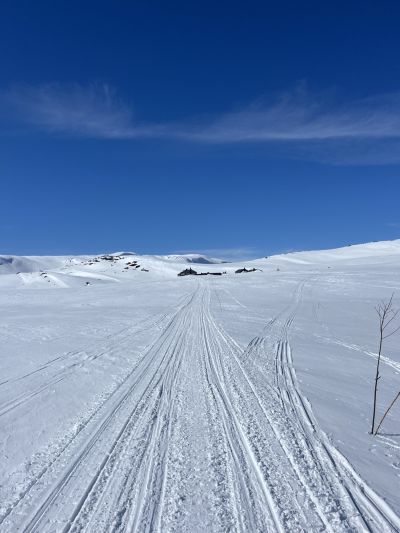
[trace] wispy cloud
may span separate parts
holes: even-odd
[[[115,91],[106,84],[94,84],[87,86],[76,84],[47,84],[40,86],[15,86],[0,95],[1,100],[21,122],[50,133],[108,139],[165,138],[215,144],[240,143],[261,143],[278,154],[333,163],[398,163],[400,159],[400,92],[339,103],[331,94],[312,94],[302,85],[293,91],[280,94],[272,99],[261,99],[247,106],[215,116],[168,123],[147,123],[136,121],[131,107],[119,99]]]
[[[62,133],[77,136],[111,139],[122,139],[142,137],[155,134],[157,127],[153,125],[150,129],[134,124],[132,109],[117,97],[115,90],[106,84],[92,84],[88,86],[82,86],[78,84],[46,84],[41,86],[19,85],[11,88],[2,94],[2,100],[14,114],[21,122],[51,133]]]
[[[243,109],[227,113],[210,123],[186,132],[194,138],[218,142],[263,141],[319,141],[349,139],[367,139],[400,138],[400,93],[376,96],[343,104],[336,104],[331,98],[310,94],[302,89],[289,93],[285,93],[269,104],[261,100]]]
[[[219,144],[233,143],[262,144],[266,150],[278,156],[317,161],[332,164],[396,164],[400,162],[400,92],[382,95],[341,103],[331,94],[312,94],[302,87],[294,91],[277,96],[273,101],[262,99],[244,108],[223,114],[209,121],[190,126],[186,125],[178,133],[184,139]]]

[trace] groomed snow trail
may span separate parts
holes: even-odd
[[[309,405],[301,394],[292,362],[289,332],[299,306],[306,280],[297,287],[292,303],[271,321],[243,352],[212,315],[213,281],[199,280],[195,290],[171,317],[162,316],[162,330],[124,381],[99,409],[7,509],[0,518],[0,530],[6,532],[172,532],[301,532],[328,531],[333,532],[366,531],[383,533],[400,530],[400,521],[384,503],[359,477],[319,428]],[[61,376],[66,379],[75,368],[72,353],[71,364]],[[2,409],[17,409],[22,396]],[[123,346],[127,346],[130,338],[127,332],[123,337]]]

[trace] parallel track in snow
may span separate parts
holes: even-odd
[[[323,523],[323,530],[344,531],[400,531],[400,519],[390,508],[359,476],[344,457],[333,445],[319,426],[312,412],[311,405],[301,392],[293,365],[292,350],[289,341],[289,331],[301,303],[303,290],[307,281],[303,281],[299,285],[290,304],[267,324],[262,335],[251,341],[241,357],[246,373],[251,376],[260,396],[265,396],[263,403],[272,426],[284,428],[283,432],[277,435],[295,472],[301,481],[310,504],[318,513]],[[281,408],[274,407],[274,402],[279,398]]]
[[[141,320],[114,333],[108,335],[100,341],[88,344],[78,350],[58,354],[39,367],[27,373],[0,382],[0,388],[8,387],[7,395],[11,396],[6,401],[0,402],[0,418],[39,395],[44,393],[59,383],[72,377],[74,373],[105,355],[111,356],[124,350],[128,350],[133,337],[149,330],[161,328],[174,313],[164,312],[158,315]],[[14,390],[20,382],[24,382],[23,390],[19,393],[15,393]],[[6,395],[2,390],[2,396]]]
[[[0,531],[47,532],[166,532],[228,531],[257,532],[316,531],[386,533],[400,530],[400,520],[360,478],[329,441],[316,422],[309,404],[300,391],[293,365],[289,338],[290,328],[300,304],[306,281],[298,286],[292,303],[267,324],[263,332],[243,351],[215,319],[211,310],[213,283],[201,279],[188,301],[176,311],[120,387],[41,473],[0,518]]]
[[[67,463],[69,470],[84,460],[71,460],[74,456],[90,452],[94,444],[105,434],[110,431],[110,425],[118,426],[116,418],[120,412],[130,408],[131,397],[136,391],[136,386],[142,374],[152,362],[150,348],[116,388],[104,404],[99,406],[80,426],[77,432],[63,441],[48,463],[43,466],[34,477],[30,479],[26,487],[19,493],[18,497],[8,502],[2,502],[4,510],[0,516],[0,529],[6,528],[11,516],[16,513],[24,515],[26,507],[29,507],[36,498],[37,493],[41,494],[44,488],[51,485],[53,480],[60,476],[59,470]],[[174,313],[166,314],[153,320],[153,324],[160,324],[162,320],[168,320],[163,332],[168,330],[176,314],[186,307],[187,303],[183,303]],[[121,350],[122,348],[119,342],[112,348]],[[156,346],[161,337],[153,342],[152,347]],[[124,421],[124,414],[120,418]],[[47,381],[44,387],[49,386]],[[65,480],[64,474],[61,480]],[[12,526],[10,531],[14,531]]]

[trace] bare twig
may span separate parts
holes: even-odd
[[[378,315],[379,323],[379,347],[378,354],[375,377],[373,404],[373,410],[372,421],[371,434],[376,434],[375,429],[376,407],[377,402],[378,382],[380,378],[380,365],[383,343],[384,339],[388,338],[398,331],[400,327],[396,328],[389,333],[385,334],[385,331],[390,324],[397,318],[399,312],[398,310],[394,311],[392,306],[393,302],[394,294],[392,294],[388,302],[383,301],[375,307],[375,309]]]
[[[390,410],[393,406],[397,400],[400,396],[400,391],[399,391],[389,406],[387,410],[386,410],[379,423],[376,430],[375,431],[374,435],[378,435],[377,434],[383,422]]]

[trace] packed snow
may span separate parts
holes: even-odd
[[[378,345],[378,323],[374,306],[394,294],[394,308],[400,307],[400,240],[319,251],[289,253],[246,262],[224,263],[200,255],[148,256],[125,252],[93,256],[57,257],[28,257],[0,256],[1,341],[0,372],[1,459],[0,464],[0,532],[237,532],[400,532],[400,403],[394,406],[377,436],[370,435],[373,384]],[[379,418],[400,388],[400,333],[385,340],[378,398]],[[198,275],[177,276],[190,266]],[[255,271],[234,273],[244,268]]]

